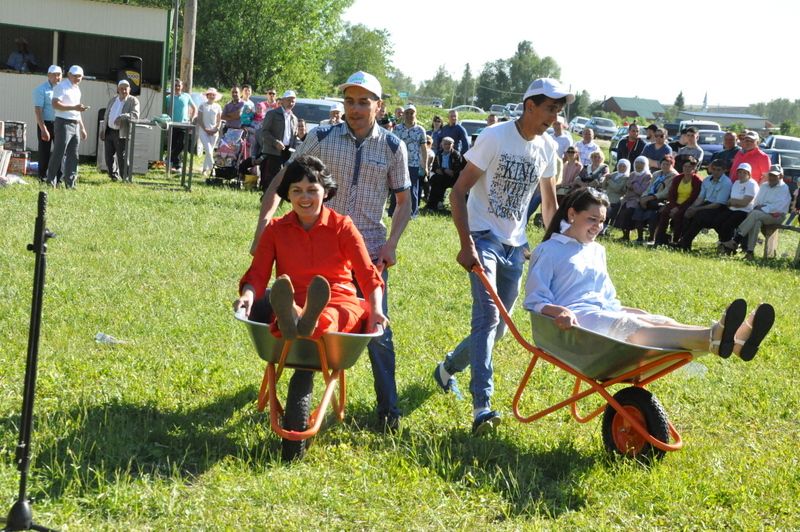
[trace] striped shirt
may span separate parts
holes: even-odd
[[[348,215],[362,234],[371,258],[376,260],[379,251],[386,241],[386,227],[383,220],[384,207],[390,192],[394,193],[409,189],[411,185],[408,173],[406,145],[396,136],[374,123],[372,130],[359,145],[346,123],[342,122],[332,126],[320,126],[311,131],[293,156],[292,160],[301,155],[311,155],[322,160],[338,184],[337,194],[325,204],[339,213]]]

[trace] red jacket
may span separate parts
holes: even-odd
[[[765,153],[757,147],[747,152],[741,150],[736,154],[732,162],[730,173],[731,182],[737,181],[737,168],[740,163],[746,163],[750,164],[752,169],[751,176],[756,182],[760,184],[764,175],[768,172],[771,164],[770,156]]]

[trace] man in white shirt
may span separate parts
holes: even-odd
[[[443,391],[458,394],[454,375],[470,366],[472,372],[470,387],[473,400],[473,435],[480,435],[493,429],[500,421],[500,415],[491,408],[490,400],[493,393],[492,351],[496,340],[506,331],[498,309],[472,268],[481,268],[507,309],[511,309],[518,295],[527,246],[526,227],[526,211],[537,185],[542,195],[542,211],[545,225],[549,224],[557,208],[554,178],[557,171],[557,146],[545,133],[566,104],[573,102],[575,98],[556,79],[540,78],[531,83],[523,98],[523,114],[519,119],[486,128],[465,156],[467,163],[453,188],[450,198],[453,218],[461,243],[461,248],[457,256],[458,263],[469,272],[473,298],[471,332],[434,370],[433,378]]]
[[[562,160],[567,149],[574,144],[574,142],[571,134],[566,131],[564,124],[564,119],[562,116],[558,116],[556,122],[553,123],[554,132],[552,137],[558,145],[558,155]]]
[[[741,245],[745,250],[745,258],[751,261],[754,257],[754,251],[761,228],[765,225],[780,225],[789,210],[791,198],[788,186],[784,183],[782,166],[775,164],[770,167],[768,174],[768,182],[766,186],[762,185],[755,197],[753,209],[739,225],[736,230],[733,239],[723,243],[725,247],[731,250],[735,250]]]
[[[582,141],[575,144],[578,150],[579,158],[584,167],[591,165],[591,154],[596,151],[600,150],[599,146],[593,142],[594,136],[594,131],[588,128],[584,128],[582,134]]]
[[[87,139],[87,132],[82,119],[82,115],[89,107],[80,103],[81,93],[79,86],[84,74],[83,69],[77,65],[72,65],[69,70],[66,79],[57,84],[53,91],[52,105],[55,110],[54,131],[54,141],[48,166],[47,183],[54,187],[58,186],[58,171],[63,166],[62,177],[66,188],[75,188],[77,179],[78,152],[80,141]]]

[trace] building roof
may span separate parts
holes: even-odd
[[[766,120],[766,118],[761,116],[749,114],[729,113],[701,112],[687,111],[681,111],[682,114],[702,118],[707,118],[711,119],[715,118],[738,119],[761,120]]]
[[[615,96],[608,99],[614,101],[622,111],[631,111],[646,119],[652,119],[659,115],[663,115],[665,111],[664,107],[656,100],[651,99],[618,97]]]

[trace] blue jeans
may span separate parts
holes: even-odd
[[[493,376],[492,353],[494,343],[502,337],[506,329],[498,310],[480,280],[474,273],[469,273],[473,300],[471,324],[471,334],[460,343],[445,359],[444,368],[450,375],[463,371],[467,366],[471,366],[470,390],[475,408],[489,408],[493,389]],[[504,305],[510,313],[519,293],[524,263],[523,246],[516,247],[503,244],[489,231],[472,232],[476,249],[485,274]]]
[[[421,184],[421,180],[419,176],[419,167],[415,167],[409,166],[408,168],[411,185],[410,191],[411,199],[411,216],[416,217],[419,213],[419,205]],[[388,211],[388,216],[392,217],[396,206],[396,198],[395,194],[390,192],[390,205]]]
[[[530,219],[539,207],[542,201],[542,197],[538,187],[537,188],[532,196],[527,210],[527,221],[530,221]]]
[[[374,379],[374,385],[377,401],[377,412],[380,417],[401,415],[397,404],[397,390],[395,376],[395,351],[393,343],[393,336],[391,327],[386,327],[382,336],[372,339],[367,347]],[[382,272],[382,278],[384,282],[384,287],[382,309],[384,314],[388,319],[388,269],[384,268]],[[358,296],[363,297],[359,287]]]

